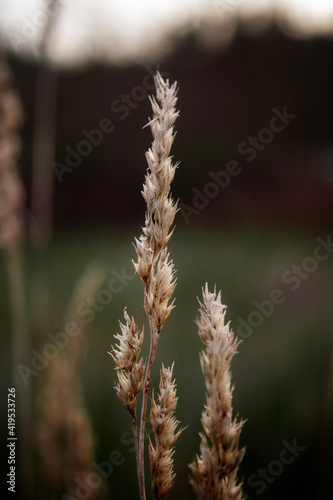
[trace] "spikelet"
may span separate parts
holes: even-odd
[[[169,255],[166,248],[164,248],[161,253],[160,257],[157,264],[154,278],[147,292],[146,308],[148,316],[152,318],[153,323],[156,327],[160,331],[169,316],[173,308],[173,301],[169,304],[169,300],[175,288],[174,271],[173,261],[169,261]]]
[[[202,413],[202,423],[205,433],[200,434],[201,441],[200,448],[200,453],[190,465],[194,477],[189,479],[199,500],[242,500],[242,486],[237,484],[236,476],[238,467],[245,450],[238,450],[239,437],[244,421],[238,422],[232,419],[232,393],[230,367],[231,360],[236,352],[238,344],[229,325],[225,323],[226,306],[221,304],[221,293],[209,293],[207,283],[203,292],[203,303],[200,303],[200,317],[197,322],[200,337],[206,349],[201,354],[201,366],[205,381],[207,391],[205,408]]]
[[[162,498],[169,492],[173,485],[175,474],[173,471],[173,455],[174,451],[173,447],[181,433],[183,429],[176,431],[177,425],[179,423],[173,415],[176,408],[178,398],[176,396],[176,385],[172,378],[173,364],[171,368],[166,368],[162,365],[161,375],[159,389],[160,389],[159,400],[159,404],[156,404],[153,395],[150,416],[151,423],[154,431],[155,441],[155,448],[150,440],[149,445],[150,464],[152,476],[152,496],[154,500],[158,500]]]
[[[131,415],[134,415],[136,407],[136,400],[138,393],[142,390],[145,366],[144,359],[138,360],[144,336],[144,332],[138,333],[134,319],[129,317],[125,308],[124,313],[126,324],[120,322],[121,333],[114,336],[119,342],[119,345],[112,347],[112,352],[109,353],[112,357],[117,366],[118,383],[115,387],[119,398],[124,407],[129,411]]]

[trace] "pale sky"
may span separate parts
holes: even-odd
[[[77,64],[93,58],[106,59],[119,62],[134,61],[143,61],[147,58],[156,58],[163,48],[167,50],[170,46],[172,33],[180,36],[189,29],[197,28],[199,36],[211,42],[214,25],[219,27],[214,30],[227,39],[232,32],[232,22],[235,17],[252,18],[258,14],[278,16],[284,28],[298,36],[307,36],[317,33],[333,34],[333,0],[97,0],[53,0],[54,11],[47,11],[48,0],[0,0],[0,26],[2,43],[21,54],[34,54],[45,22],[57,14],[57,22],[50,44],[50,55],[55,63],[69,65]]]

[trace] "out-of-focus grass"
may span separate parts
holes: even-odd
[[[189,425],[178,441],[175,458],[177,474],[175,487],[169,495],[170,499],[191,499],[195,497],[187,482],[188,470],[187,465],[198,450],[201,412],[204,401],[204,385],[199,362],[200,343],[194,321],[198,310],[197,299],[205,282],[222,290],[223,302],[228,305],[227,317],[237,334],[238,316],[246,320],[255,307],[252,302],[267,299],[273,289],[280,288],[286,297],[285,303],[275,307],[274,312],[242,342],[232,365],[235,413],[248,420],[242,433],[241,442],[247,449],[240,472],[243,477],[246,491],[250,498],[257,498],[259,488],[248,483],[248,478],[278,459],[285,440],[291,443],[295,438],[298,444],[307,448],[292,464],[284,466],[284,471],[267,484],[264,495],[272,499],[293,498],[295,493],[302,498],[314,498],[319,495],[325,446],[332,445],[332,430],[325,428],[325,406],[329,368],[333,354],[332,326],[333,256],[323,263],[293,292],[282,280],[282,274],[313,254],[317,236],[326,238],[327,234],[309,235],[294,235],[253,229],[240,232],[221,232],[210,230],[192,232],[180,227],[172,238],[169,248],[177,270],[176,307],[162,331],[152,381],[157,386],[160,363],[168,365],[175,361],[174,373],[177,380],[179,400],[177,414],[182,426]],[[130,420],[117,398],[113,387],[115,380],[114,364],[107,352],[118,329],[118,319],[122,319],[125,305],[139,325],[146,324],[141,281],[136,276],[118,294],[113,294],[111,302],[96,313],[94,320],[86,326],[84,333],[86,346],[81,376],[87,407],[92,419],[96,440],[96,462],[107,460],[112,450],[119,450],[125,459],[125,463],[114,468],[109,480],[112,499],[137,498],[137,483],[133,451],[130,441]],[[49,330],[39,336],[39,346],[48,343],[47,332],[57,333],[64,327],[66,309],[75,281],[91,260],[102,260],[110,270],[102,288],[106,288],[113,271],[133,275],[131,260],[135,254],[132,244],[134,232],[106,236],[102,234],[76,234],[58,235],[45,257],[51,290],[52,316]],[[1,265],[1,313],[7,322],[4,269]],[[7,366],[5,359],[8,352],[9,334],[3,344],[1,364]],[[30,263],[36,262],[28,251]],[[146,326],[146,343],[148,343],[148,330]],[[34,274],[30,264],[29,275]]]

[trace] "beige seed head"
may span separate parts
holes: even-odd
[[[174,220],[177,208],[170,195],[170,185],[173,179],[177,165],[173,165],[169,155],[174,138],[173,126],[178,115],[176,111],[177,93],[176,82],[170,87],[168,80],[164,81],[158,72],[155,78],[156,88],[156,98],[150,98],[154,115],[149,122],[153,137],[153,144],[146,154],[147,163],[149,168],[145,178],[142,194],[147,204],[145,223],[142,236],[136,242],[136,249],[138,262],[134,264],[136,271],[144,282],[149,278],[153,267],[161,251],[165,247],[171,236],[170,230]]]
[[[127,324],[120,323],[121,333],[114,336],[120,343],[112,348],[112,352],[109,352],[117,366],[118,384],[115,385],[118,397],[125,408],[133,415],[136,407],[136,397],[141,390],[143,385],[145,366],[145,361],[141,358],[139,362],[138,359],[143,341],[144,334],[143,330],[139,333],[135,324],[134,317],[130,318],[125,309],[124,315]]]
[[[149,446],[150,465],[152,476],[152,495],[154,500],[161,499],[169,492],[173,485],[175,475],[173,471],[173,457],[174,451],[173,447],[183,430],[176,430],[179,423],[173,415],[176,408],[178,399],[176,396],[176,385],[174,380],[172,380],[173,364],[171,368],[166,368],[162,365],[161,375],[159,389],[160,389],[159,400],[159,404],[156,404],[153,395],[150,416],[155,438],[155,448],[150,439]]]
[[[138,358],[142,346],[144,335],[144,330],[139,334],[136,329],[136,325],[133,317],[130,318],[125,308],[124,313],[124,317],[126,321],[125,325],[119,322],[121,333],[114,336],[119,342],[119,345],[115,347],[112,346],[112,353],[109,353],[112,357],[119,368],[126,370],[130,370]]]
[[[200,317],[197,322],[200,337],[205,347],[200,357],[202,371],[204,376],[207,391],[205,408],[202,413],[202,423],[205,433],[201,435],[200,455],[189,465],[194,477],[190,481],[197,495],[200,500],[240,500],[242,496],[241,485],[238,485],[236,476],[238,467],[245,451],[238,449],[239,437],[244,421],[237,423],[236,419],[232,421],[232,394],[230,365],[232,358],[236,352],[238,344],[230,327],[229,323],[225,324],[226,307],[221,302],[221,293],[210,293],[206,284],[203,294],[203,301],[200,305]]]

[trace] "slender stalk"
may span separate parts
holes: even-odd
[[[131,418],[133,433],[135,445],[135,453],[136,459],[137,473],[139,479],[139,443],[138,438],[137,419],[137,414],[135,409],[135,412],[131,414]]]
[[[140,422],[139,441],[138,476],[139,480],[140,500],[146,500],[145,483],[144,458],[144,440],[145,426],[150,380],[151,372],[156,353],[158,336],[159,336],[159,330],[158,332],[149,317],[150,333],[150,348],[148,362],[144,382],[141,416]]]
[[[136,462],[138,466],[138,455],[139,451],[138,446],[138,437],[137,422],[137,418],[136,411],[132,416],[131,414],[131,419],[133,431],[134,438],[135,444],[135,446]]]

